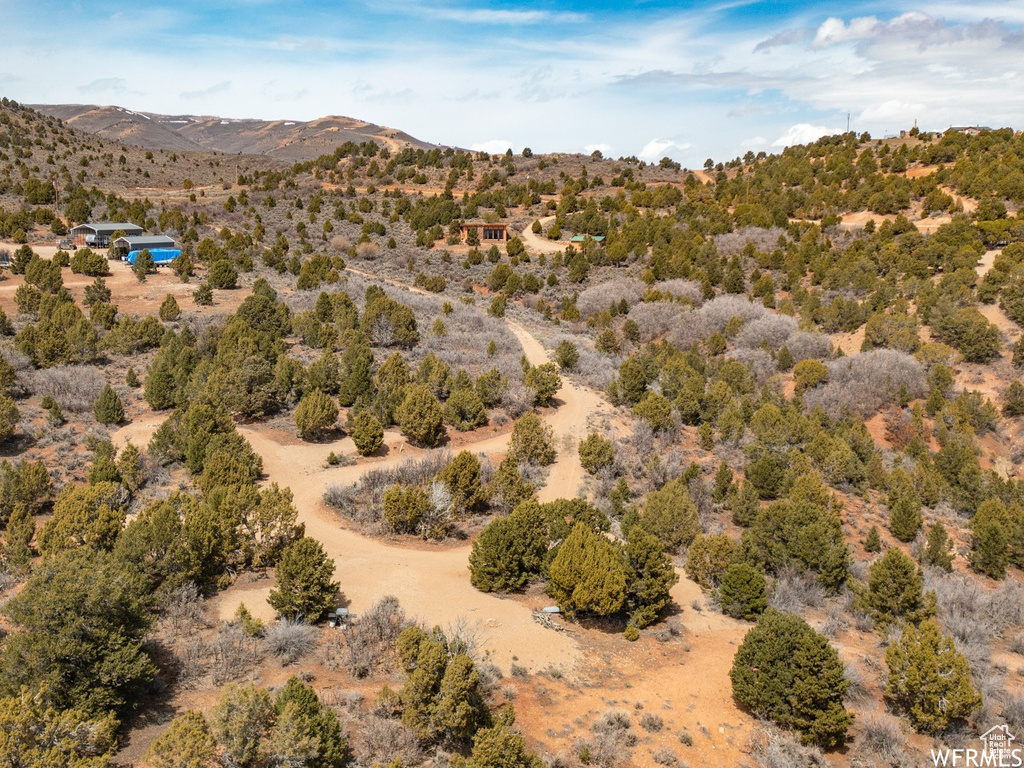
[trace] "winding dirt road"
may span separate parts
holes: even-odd
[[[535,234],[530,226],[526,226],[523,231],[521,237],[526,247],[538,253],[551,254],[557,253],[563,251],[569,243],[566,241],[553,241],[542,235]],[[556,218],[554,215],[545,217],[539,219],[543,230],[546,230],[548,225]]]
[[[396,595],[409,614],[428,624],[452,625],[461,619],[479,628],[483,648],[493,661],[507,670],[513,661],[534,671],[553,666],[569,670],[579,661],[579,645],[566,633],[552,632],[533,621],[530,607],[518,601],[477,591],[469,581],[467,569],[470,546],[430,545],[417,542],[408,547],[394,541],[366,537],[346,528],[321,499],[328,486],[353,484],[370,469],[396,465],[422,452],[396,450],[405,440],[396,431],[387,431],[388,456],[345,467],[326,468],[325,458],[332,451],[353,456],[355,448],[349,437],[331,443],[305,444],[262,426],[238,428],[262,459],[266,481],[290,487],[306,534],[320,541],[336,565],[335,575],[353,612],[358,614],[386,595]],[[553,432],[560,455],[550,471],[549,483],[538,493],[542,501],[575,496],[584,474],[576,452],[565,450],[566,436],[575,444],[585,433],[589,415],[611,407],[594,392],[564,379],[554,407],[542,416]],[[220,617],[230,618],[241,601],[255,614],[268,618],[274,617],[266,599],[273,584],[268,580],[264,586],[228,589],[213,600]],[[137,419],[113,435],[116,446],[129,441],[145,446],[167,414],[160,413]],[[549,361],[545,349],[521,325],[508,322],[532,365]],[[510,436],[507,432],[474,442],[464,448],[497,459],[507,452]]]

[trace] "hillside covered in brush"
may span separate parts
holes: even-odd
[[[933,745],[966,746],[994,725],[1024,726],[1018,678],[1024,667],[1024,384],[1024,136],[1010,129],[878,139],[851,133],[697,168],[594,155],[503,155],[347,141],[307,161],[135,148],[86,134],[7,100],[0,104],[0,246],[10,259],[0,284],[0,416],[5,632],[0,660],[0,722],[88,724],[89,740],[60,747],[84,765],[172,766],[186,743],[200,765],[498,765],[506,752],[523,765],[918,765]],[[87,250],[55,252],[54,241],[76,223],[123,220],[174,237],[184,252],[169,269],[133,268]],[[359,618],[339,631],[322,621],[341,605]]]

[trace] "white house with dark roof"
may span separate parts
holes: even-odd
[[[100,248],[105,248],[109,246],[112,236],[119,231],[128,236],[141,236],[145,230],[141,227],[129,222],[94,222],[80,224],[70,230],[70,237],[75,240],[76,245]]]

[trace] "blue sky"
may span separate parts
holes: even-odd
[[[510,2],[402,0],[207,0],[200,2],[73,0],[0,0],[0,15],[7,33],[0,54],[0,94],[27,103],[111,103],[142,111],[301,120],[337,113],[399,128],[427,141],[490,150],[591,151],[656,160],[666,154],[691,167],[753,151],[771,151],[847,127],[881,137],[917,123],[925,130],[960,124],[1024,127],[1024,0],[964,2],[843,2],[727,0],[720,2]]]

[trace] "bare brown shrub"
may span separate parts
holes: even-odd
[[[829,765],[819,748],[802,746],[795,736],[780,731],[768,725],[764,725],[754,731],[750,739],[749,752],[760,767],[767,768],[825,768]]]
[[[64,412],[80,413],[90,411],[107,381],[100,370],[94,366],[80,365],[73,366],[61,365],[39,370],[26,370],[18,373],[18,379],[27,390],[35,395],[53,397]]]
[[[267,627],[265,631],[265,642],[267,650],[282,659],[282,663],[287,666],[294,663],[312,651],[316,645],[317,639],[317,630],[305,622],[283,618],[277,622]]]
[[[217,636],[210,642],[210,652],[212,656],[212,673],[214,684],[219,685],[238,679],[253,669],[260,662],[259,639],[246,636],[239,623],[230,623],[219,628]]]
[[[380,246],[375,243],[369,242],[361,242],[356,247],[357,256],[361,259],[366,260],[374,260],[379,256],[381,251]]]
[[[763,305],[754,303],[742,297],[730,295],[719,296],[700,307],[679,317],[668,336],[668,340],[684,350],[696,343],[702,343],[714,333],[724,331],[732,317],[738,317],[747,323],[767,315],[769,311]]]
[[[770,601],[771,605],[780,611],[798,614],[806,608],[819,608],[825,603],[825,593],[812,574],[787,569],[779,573],[776,579]]]
[[[885,405],[906,398],[912,399],[924,396],[926,391],[924,370],[919,362],[910,355],[887,349],[878,349],[869,352],[839,359],[828,363],[830,373],[828,383],[804,393],[804,404],[809,409],[820,407],[830,416],[837,418],[848,412],[865,417],[872,415]]]
[[[694,281],[676,278],[656,283],[651,287],[655,290],[663,294],[667,294],[686,301],[697,307],[701,306],[704,302],[703,292],[699,283]]]
[[[583,317],[587,317],[609,309],[612,303],[618,304],[623,298],[630,307],[639,302],[647,291],[647,285],[636,278],[623,277],[604,281],[588,288],[581,292],[577,298],[576,305]]]
[[[740,331],[735,340],[736,346],[749,349],[758,348],[764,345],[772,349],[778,349],[785,345],[792,334],[796,332],[798,324],[795,318],[786,315],[770,314],[747,322]]]
[[[357,678],[365,677],[382,667],[388,667],[393,663],[397,636],[412,623],[407,617],[397,598],[390,596],[385,596],[360,617],[359,621],[345,630],[344,637],[348,650],[347,669]]]
[[[750,226],[740,228],[733,232],[715,235],[713,239],[719,255],[729,257],[740,253],[749,242],[759,251],[770,252],[779,246],[779,238],[784,237],[787,233],[785,229],[777,227],[765,228]]]
[[[383,718],[376,716],[371,716],[362,720],[357,728],[352,729],[355,755],[360,765],[418,765],[421,759],[421,747],[414,731],[397,720]]]
[[[662,301],[658,302],[647,302],[636,305],[630,308],[629,316],[638,326],[640,333],[640,341],[646,343],[661,337],[668,333],[675,325],[686,309],[678,303]]]

